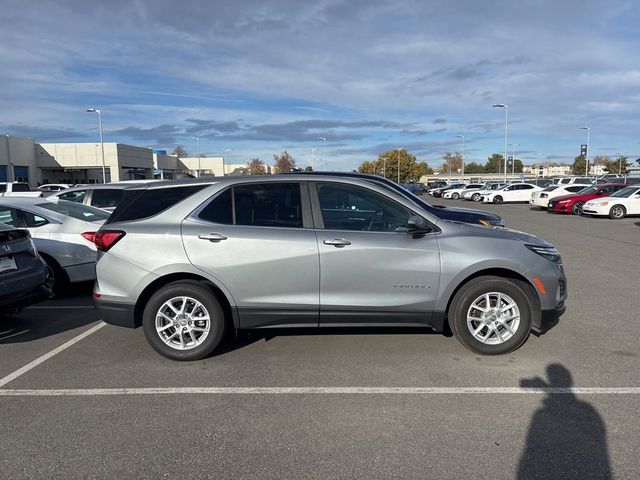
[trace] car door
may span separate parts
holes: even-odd
[[[319,305],[319,269],[318,246],[312,225],[308,191],[305,182],[264,182],[238,183],[218,193],[212,199],[183,222],[182,232],[185,249],[191,263],[219,281],[235,299],[241,328],[247,328],[292,325],[317,326]]]
[[[436,226],[433,232],[416,238],[406,232],[407,221],[415,212],[386,194],[365,187],[339,182],[318,182],[310,184],[310,190],[320,258],[320,325],[371,324],[424,324],[429,322],[435,305],[440,277],[440,262]]]
[[[534,186],[527,184],[519,184],[514,186],[515,187],[514,196],[514,201],[521,202],[528,202],[531,196],[531,194],[534,190]]]
[[[628,202],[628,207],[627,212],[631,215],[636,215],[640,214],[640,187],[628,198],[627,204]]]

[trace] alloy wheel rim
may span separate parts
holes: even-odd
[[[612,211],[613,216],[617,218],[621,217],[623,215],[621,207],[614,207]]]
[[[520,311],[518,305],[510,296],[501,292],[488,292],[477,297],[471,304],[467,312],[467,326],[474,339],[484,344],[491,345],[499,345],[504,343],[513,337],[518,330],[520,323]]]
[[[156,313],[155,322],[156,331],[160,339],[168,346],[177,350],[189,350],[197,347],[203,343],[210,333],[211,327],[211,320],[208,312],[202,303],[192,297],[181,296],[172,298],[163,303]]]

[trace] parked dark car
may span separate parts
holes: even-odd
[[[434,215],[444,220],[456,221],[460,222],[484,225],[485,226],[504,226],[503,219],[498,215],[480,210],[434,205],[432,205],[424,200],[419,196],[413,194],[392,181],[380,176],[356,173],[334,172],[301,172],[307,175],[312,174],[329,175],[362,179],[401,194],[417,205]]]
[[[49,269],[44,261],[39,255],[27,230],[11,228],[0,224],[0,314],[8,314],[16,312],[21,308],[30,304],[50,297],[52,293],[52,279]]]
[[[402,184],[402,187],[406,190],[414,194],[415,195],[420,195],[424,194],[426,189],[424,185],[420,183],[413,182],[409,182],[409,183]]]
[[[447,186],[433,191],[432,195],[437,198],[442,196],[445,191],[449,189],[461,188],[465,186],[465,184],[463,183],[454,183]]]

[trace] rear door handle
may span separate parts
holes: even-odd
[[[326,245],[332,245],[338,248],[343,248],[344,246],[351,245],[351,242],[345,239],[339,238],[330,240],[325,240],[322,242]]]
[[[216,243],[227,239],[228,237],[222,234],[218,233],[212,233],[208,234],[203,234],[198,236],[199,239],[206,240]]]

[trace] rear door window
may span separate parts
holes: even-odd
[[[19,218],[18,213],[16,209],[4,206],[0,206],[0,223],[10,226],[15,227],[19,226],[18,223]]]
[[[95,189],[92,194],[91,201],[91,205],[98,208],[115,208],[122,198],[123,196],[124,189]]]

